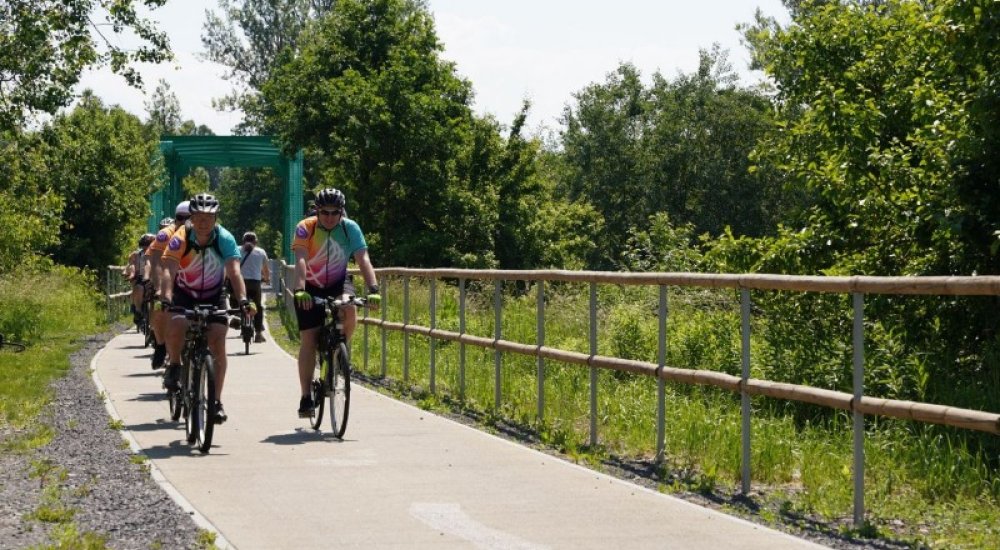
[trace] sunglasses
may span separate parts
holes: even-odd
[[[333,216],[337,216],[342,215],[343,211],[343,210],[339,209],[335,210],[330,210],[320,209],[322,210],[318,210],[318,213],[322,215]]]

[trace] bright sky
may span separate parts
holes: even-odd
[[[657,70],[669,77],[696,69],[699,49],[708,49],[716,42],[730,51],[730,61],[748,85],[762,77],[748,70],[749,55],[735,26],[751,22],[757,8],[785,23],[789,17],[780,0],[616,0],[505,0],[501,2],[477,0],[429,0],[428,5],[434,14],[438,35],[445,48],[443,58],[456,62],[458,73],[472,82],[476,94],[474,107],[478,113],[493,113],[501,123],[509,123],[525,97],[533,102],[528,126],[556,128],[565,104],[572,103],[572,95],[591,83],[600,82],[623,61],[632,62],[647,79]],[[210,127],[218,134],[225,135],[241,120],[237,113],[219,113],[211,107],[211,98],[226,95],[231,84],[222,79],[223,68],[198,59],[205,7],[216,5],[202,0],[168,0],[166,6],[155,11],[153,17],[168,34],[176,59],[171,64],[139,66],[150,96],[160,78],[166,79],[181,103],[182,117]],[[91,88],[109,104],[117,104],[144,119],[146,97],[106,69],[86,74],[78,89]]]

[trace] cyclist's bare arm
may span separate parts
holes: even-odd
[[[377,279],[372,262],[371,261],[367,249],[362,249],[355,252],[354,257],[356,264],[357,264],[365,282],[366,288],[374,286],[377,284]]]
[[[295,249],[295,277],[293,290],[301,289],[305,288],[306,278],[306,258],[307,252],[303,249]]]
[[[232,286],[233,290],[238,302],[242,303],[247,298],[245,283],[241,273],[239,261],[237,258],[232,258],[227,260],[225,266],[226,276],[229,280]]]
[[[162,270],[160,284],[160,295],[162,300],[166,302],[172,302],[173,282],[180,264],[176,261],[164,261],[162,266]]]
[[[162,271],[161,259],[163,254],[163,250],[153,250],[148,254],[146,256],[149,270],[147,279],[153,281],[154,289],[158,289],[159,283],[161,279]]]

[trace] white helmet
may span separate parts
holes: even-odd
[[[190,201],[186,200],[179,203],[175,210],[175,216],[181,216],[190,217]]]

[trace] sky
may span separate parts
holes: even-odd
[[[657,71],[668,78],[696,69],[699,49],[708,49],[716,42],[729,51],[729,60],[747,85],[760,81],[763,75],[748,70],[749,56],[735,25],[752,22],[757,9],[786,23],[789,15],[779,0],[552,0],[429,0],[439,38],[444,46],[442,58],[455,62],[458,74],[473,83],[475,112],[494,115],[501,123],[510,123],[525,98],[533,102],[527,125],[534,128],[557,128],[565,105],[573,103],[573,95],[592,83],[601,82],[623,62],[631,62],[647,80]],[[145,119],[145,104],[161,78],[166,80],[181,104],[182,117],[209,126],[217,135],[228,135],[240,119],[239,113],[221,113],[212,108],[212,99],[226,95],[233,85],[224,79],[225,68],[202,60],[201,34],[207,8],[215,8],[215,2],[200,0],[170,0],[150,15],[169,36],[175,59],[162,65],[137,65],[146,83],[145,94],[128,86],[108,69],[85,72],[77,91],[90,88],[108,104],[116,104]]]

